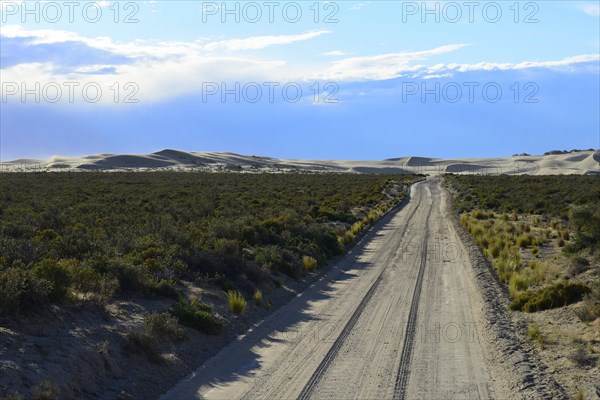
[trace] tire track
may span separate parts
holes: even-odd
[[[433,203],[429,209],[426,219],[425,226],[424,242],[421,260],[411,303],[406,329],[405,338],[401,355],[394,391],[394,400],[404,400],[409,377],[413,345],[416,328],[416,322],[421,291],[423,283],[423,279],[427,258],[429,234],[429,222],[433,207]]]
[[[352,330],[363,311],[382,281],[383,275],[389,264],[389,260],[386,260],[385,267],[382,269],[377,278],[369,289],[335,341],[299,395],[297,400],[305,400],[309,398],[315,388],[318,384],[337,355],[344,342]],[[402,243],[408,228],[414,216],[421,205],[421,196],[419,196],[419,202],[414,208],[407,219],[400,236],[400,243]],[[392,252],[390,258],[394,257]]]

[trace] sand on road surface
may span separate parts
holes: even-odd
[[[386,216],[345,256],[341,258],[322,278],[208,361],[193,374],[163,395],[162,399],[393,399],[471,399],[502,398],[507,395],[498,391],[497,377],[486,362],[486,346],[476,314],[481,302],[470,271],[469,259],[448,214],[447,204],[450,199],[438,179],[429,179],[412,186],[409,200],[403,208]]]

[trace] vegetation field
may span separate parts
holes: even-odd
[[[511,298],[510,309],[524,313],[515,314],[514,318],[525,323],[528,328],[526,334],[539,349],[539,355],[561,383],[571,391],[575,398],[592,398],[598,391],[598,365],[600,349],[600,176],[455,176],[445,177],[454,195],[454,205],[460,214],[460,222],[471,234],[483,253],[492,263],[501,281],[506,285]]]
[[[51,302],[76,301],[108,302],[114,297],[133,292],[149,296],[165,296],[180,299],[179,280],[192,281],[200,277],[214,283],[230,293],[231,309],[241,313],[246,305],[243,297],[251,298],[266,283],[278,283],[280,274],[296,277],[324,265],[329,258],[337,254],[364,228],[403,199],[406,186],[416,177],[348,174],[290,174],[180,173],[171,172],[127,173],[0,173],[0,313],[17,313]],[[179,301],[174,312],[189,325],[206,327],[207,332],[219,332],[210,318],[211,308]]]
[[[485,255],[492,260],[500,279],[507,285],[514,300],[510,308],[530,312],[562,306],[579,300],[591,291],[590,287],[577,279],[579,274],[587,270],[591,260],[596,263],[600,255],[600,176],[447,176],[448,181],[455,191],[455,206],[461,214],[461,224],[470,232]],[[568,258],[571,268],[561,269],[551,260],[540,259],[540,253],[543,249],[552,250],[553,247],[562,249],[562,253]]]

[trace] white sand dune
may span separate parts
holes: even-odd
[[[288,172],[292,171],[370,173],[418,173],[436,175],[447,173],[492,175],[509,174],[555,175],[560,174],[600,174],[600,151],[584,151],[536,156],[517,156],[502,158],[445,159],[422,157],[404,157],[375,161],[345,160],[315,160],[281,159],[257,156],[249,156],[224,152],[189,152],[178,150],[167,149],[150,154],[96,154],[79,157],[53,156],[46,160],[22,159],[0,163],[0,170],[9,172],[24,171],[99,171],[112,171],[131,170],[142,171],[179,170],[224,171],[229,170],[245,172]]]

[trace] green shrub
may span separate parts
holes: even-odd
[[[154,337],[162,339],[172,343],[184,340],[186,336],[184,329],[179,324],[176,318],[172,315],[166,312],[161,313],[155,313],[148,315],[145,319],[145,327],[148,334]]]
[[[475,210],[472,215],[473,217],[474,218],[478,220],[484,220],[489,219],[494,217],[494,216],[493,212],[485,212],[481,210]]]
[[[157,294],[174,299],[176,299],[179,297],[179,293],[176,287],[175,281],[172,277],[168,279],[163,279],[157,282],[153,288],[153,291]]]
[[[240,314],[246,309],[247,303],[242,294],[238,291],[227,291],[228,305],[229,309],[236,314]]]
[[[112,299],[119,289],[119,283],[117,279],[110,274],[101,274],[97,272],[92,268],[86,265],[72,264],[69,273],[71,280],[71,288],[75,291],[80,293],[97,303],[103,305]]]
[[[24,398],[21,394],[12,392],[14,393],[9,394],[2,398],[2,400],[24,400]]]
[[[191,302],[186,302],[185,300],[181,299],[173,305],[173,311],[182,325],[210,335],[217,335],[222,331],[223,325],[220,319],[213,314],[212,306],[200,303],[196,298],[192,298]]]
[[[220,238],[215,243],[215,249],[223,255],[232,256],[238,256],[242,253],[238,241],[230,239],[226,239]]]
[[[44,259],[33,266],[33,273],[35,277],[48,281],[50,284],[50,289],[48,293],[49,300],[58,301],[62,300],[66,297],[70,281],[68,270],[63,263],[61,263],[48,259]]]
[[[128,353],[138,354],[140,353],[145,355],[151,361],[157,364],[164,364],[166,360],[162,357],[157,339],[147,334],[142,330],[132,330],[126,333],[124,347]]]
[[[536,291],[527,291],[517,295],[510,305],[511,310],[520,310],[526,312],[534,312],[564,306],[581,300],[583,296],[591,291],[589,287],[580,283],[572,283],[558,282],[556,284],[542,288]]]
[[[33,400],[58,400],[60,397],[60,390],[57,384],[47,380],[40,383],[33,388]]]
[[[266,269],[276,268],[280,266],[283,262],[282,254],[282,250],[277,246],[271,245],[272,246],[267,246],[256,249],[254,261],[259,266]]]
[[[11,267],[0,272],[0,311],[3,313],[17,313],[46,304],[52,286],[50,282],[33,275],[31,271],[22,267]]]
[[[45,304],[49,301],[59,301],[70,294],[76,299],[94,300],[104,304],[118,291],[126,295],[132,292],[148,295],[178,296],[174,283],[181,279],[193,280],[220,275],[227,278],[218,283],[227,292],[249,280],[257,286],[282,272],[294,277],[301,273],[302,255],[314,257],[319,265],[325,265],[328,258],[344,251],[344,245],[353,241],[352,224],[355,230],[377,219],[393,204],[402,199],[405,185],[415,180],[415,176],[392,176],[369,174],[289,174],[278,176],[267,174],[229,174],[161,172],[144,173],[117,172],[109,174],[49,174],[1,173],[0,214],[0,280],[6,288],[0,296],[0,308],[16,311],[30,303]],[[361,210],[366,216],[360,222],[351,210]],[[27,272],[17,275],[5,270],[11,266]],[[350,225],[348,234],[334,229]],[[15,288],[15,279],[21,283]]]
[[[586,249],[590,249],[592,253],[600,249],[600,204],[596,203],[597,204],[575,207],[570,210],[569,217],[570,224],[576,232],[574,242],[570,249],[566,250],[574,253]]]
[[[118,280],[120,289],[125,292],[134,292],[145,293],[149,292],[155,283],[147,265],[136,265],[121,259],[112,259],[108,260],[102,259],[92,259],[87,262],[93,269],[103,274],[107,273],[114,277]]]
[[[214,279],[214,283],[224,291],[226,292],[231,290],[235,290],[235,285],[228,278],[221,274],[216,273]]]
[[[309,256],[304,256],[302,262],[304,270],[308,272],[313,272],[316,268],[317,264],[317,260],[313,257]]]

